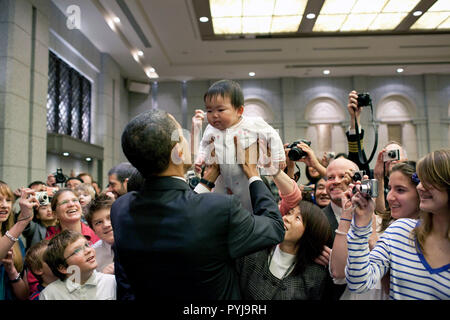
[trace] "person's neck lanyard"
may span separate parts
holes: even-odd
[[[289,274],[292,270],[296,263],[295,261],[293,262],[292,262],[288,269],[285,272],[280,280],[282,282]],[[269,268],[269,273],[270,271],[270,267],[273,256],[276,248],[274,248],[271,252],[269,258],[268,266]],[[278,292],[280,288],[278,285],[270,300],[274,300],[273,299]]]

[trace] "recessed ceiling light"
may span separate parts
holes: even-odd
[[[397,70],[397,73],[401,73],[404,72],[404,69],[402,68],[397,68],[396,72]]]
[[[249,76],[252,77],[256,76],[255,75],[255,72],[249,72]]]
[[[151,69],[150,67],[148,71],[151,72],[155,72],[155,69],[152,67]]]
[[[313,19],[317,16],[313,13],[308,13],[306,16],[307,19]]]
[[[85,159],[85,160],[89,162],[92,161],[92,158],[88,157]]]
[[[144,55],[143,51],[140,50],[137,52],[138,56],[143,56]]]
[[[421,11],[415,11],[414,13],[413,11],[413,16],[418,16],[422,15],[423,12]]]
[[[330,74],[330,70],[326,69],[327,70],[323,70],[323,74],[327,75]]]
[[[204,23],[209,21],[209,18],[205,16],[203,16],[199,18],[200,22],[203,22]]]
[[[116,23],[120,23],[121,20],[119,19],[121,18],[115,17],[114,16],[113,21]]]
[[[70,155],[68,152],[63,152],[63,156],[67,156],[66,157]]]

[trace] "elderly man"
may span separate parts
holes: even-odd
[[[235,259],[277,244],[284,239],[284,225],[277,205],[270,192],[260,178],[255,164],[243,163],[242,168],[249,181],[250,192],[254,209],[252,213],[243,208],[236,196],[209,192],[219,174],[218,164],[208,166],[197,189],[192,191],[184,178],[185,173],[191,165],[190,147],[182,134],[180,124],[169,114],[160,110],[151,110],[136,117],[127,125],[122,135],[122,148],[127,158],[139,171],[145,179],[145,184],[139,192],[129,192],[115,201],[111,211],[111,217],[115,238],[115,259],[120,268],[116,268],[116,277],[121,278],[117,271],[122,270],[126,275],[136,299],[178,299],[201,300],[240,299],[238,276],[235,269]]]

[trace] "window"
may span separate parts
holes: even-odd
[[[91,105],[91,85],[90,81],[51,52],[49,52],[49,74],[47,102],[47,131],[49,132],[68,135],[86,142],[90,142],[91,125],[90,121]]]

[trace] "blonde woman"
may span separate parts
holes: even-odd
[[[390,286],[389,295],[391,299],[432,300],[439,299],[450,300],[450,235],[449,231],[450,213],[449,197],[450,191],[450,149],[434,151],[422,158],[417,165],[417,174],[420,181],[417,187],[420,199],[420,210],[424,212],[420,216],[419,220],[405,218],[396,220],[385,231],[376,244],[374,249],[369,252],[368,239],[371,233],[374,202],[371,198],[367,198],[358,192],[352,197],[352,202],[356,207],[347,240],[349,252],[347,264],[345,270],[347,283],[350,290],[357,292],[364,292],[373,288],[380,278],[389,272],[390,278]]]
[[[12,206],[14,201],[14,195],[12,191],[6,183],[0,181],[0,228],[1,232],[0,247],[0,300],[13,300],[17,299],[24,300],[28,298],[28,287],[27,282],[23,280],[26,276],[23,263],[25,252],[25,247],[19,237],[22,232],[32,219],[33,215],[33,207],[38,205],[37,199],[29,196],[35,192],[30,189],[23,189],[20,201],[21,214],[20,212],[17,223],[14,223],[14,215],[12,210]]]

